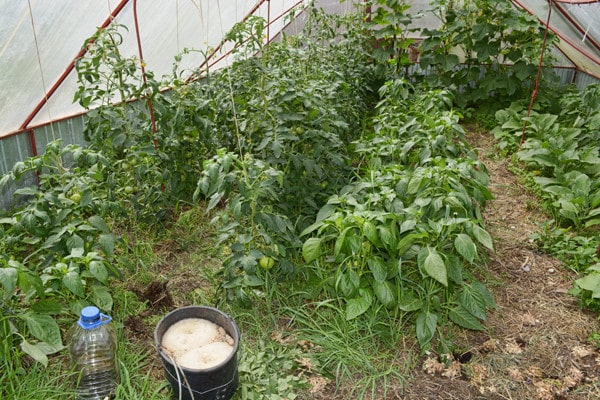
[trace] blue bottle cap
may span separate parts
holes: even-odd
[[[82,309],[81,312],[80,319],[78,320],[78,324],[81,328],[86,329],[92,329],[110,322],[112,320],[109,316],[102,314],[98,308],[94,306],[89,306]]]
[[[81,311],[81,317],[80,317],[83,321],[88,322],[88,323],[96,320],[100,318],[100,312],[98,308],[94,306],[90,306],[83,308]]]

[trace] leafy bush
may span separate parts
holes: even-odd
[[[396,308],[416,314],[416,335],[422,347],[426,348],[438,329],[448,318],[458,325],[471,329],[484,329],[480,322],[485,319],[486,310],[495,304],[489,291],[475,279],[474,270],[463,266],[476,265],[486,258],[484,248],[493,249],[491,237],[482,227],[481,209],[492,196],[487,188],[487,178],[482,165],[472,158],[459,158],[468,152],[466,142],[456,135],[457,124],[450,119],[436,117],[448,105],[447,101],[433,101],[423,114],[401,104],[416,104],[415,109],[435,97],[427,91],[410,95],[406,82],[396,80],[385,85],[374,122],[376,129],[374,137],[362,139],[356,148],[363,149],[384,148],[380,152],[364,151],[371,156],[364,160],[358,178],[331,198],[320,211],[314,224],[303,231],[302,236],[310,236],[302,246],[306,263],[317,263],[320,269],[330,270],[332,290],[346,300],[346,319],[352,319],[380,305],[390,309]],[[419,128],[405,135],[406,122]],[[391,147],[379,146],[394,137]]]
[[[435,87],[452,88],[457,94],[455,100],[459,106],[480,106],[491,102],[496,104],[497,110],[502,104],[507,105],[513,100],[526,97],[533,88],[544,39],[545,30],[536,17],[514,7],[511,3],[500,0],[471,0],[458,3],[443,1],[433,1],[434,11],[443,24],[439,29],[423,30],[426,38],[421,45],[422,54],[419,63],[424,72],[424,80]],[[544,68],[542,85],[553,82],[552,72]],[[546,66],[551,60],[550,51],[546,51],[544,62]],[[546,46],[551,46],[554,39],[550,31]]]
[[[301,244],[299,233],[314,217],[329,195],[347,181],[351,172],[348,145],[361,131],[361,122],[368,109],[369,81],[373,75],[368,59],[360,51],[364,38],[356,34],[339,41],[332,41],[341,24],[355,21],[336,20],[312,9],[303,34],[296,38],[287,38],[265,47],[254,39],[262,36],[263,23],[254,19],[235,27],[229,36],[234,42],[238,58],[230,68],[212,75],[210,80],[191,87],[188,91],[210,84],[213,89],[201,89],[197,95],[210,92],[216,108],[214,125],[221,127],[215,137],[223,148],[216,151],[217,155],[204,162],[193,200],[204,198],[209,200],[208,210],[222,206],[222,212],[215,220],[221,226],[219,244],[228,244],[232,255],[224,260],[223,277],[229,299],[250,303],[250,292],[264,284],[259,261],[266,257],[276,265],[272,273],[292,276],[297,273],[295,264]],[[261,58],[245,56],[259,50]],[[350,26],[342,31],[353,32]]]
[[[599,137],[600,85],[589,85],[582,93],[568,90],[560,100],[560,112],[555,114],[541,108],[527,116],[522,105],[514,104],[508,109],[498,111],[497,116],[500,126],[494,129],[494,134],[504,149],[515,152],[516,158],[522,164],[544,200],[543,207],[552,214],[553,220],[547,223],[542,233],[534,236],[542,248],[557,256],[584,276],[575,281],[574,293],[580,297],[584,305],[598,310],[598,285],[600,281],[597,265],[597,229],[600,224],[600,148],[598,144]],[[525,139],[521,147],[517,146],[521,138]]]
[[[105,219],[110,216],[117,216],[123,210],[114,193],[117,188],[107,182],[108,160],[96,152],[75,146],[60,147],[60,143],[52,142],[45,154],[15,165],[12,172],[1,179],[3,185],[33,173],[37,174],[40,185],[20,189],[15,193],[24,200],[21,207],[0,220],[0,293],[1,297],[0,318],[2,324],[3,356],[8,359],[19,358],[16,346],[39,362],[47,364],[47,356],[63,348],[59,328],[52,316],[70,312],[77,313],[86,305],[92,303],[107,311],[112,307],[112,297],[106,285],[111,277],[119,277],[121,272],[114,268],[114,251],[117,238],[110,230]]]

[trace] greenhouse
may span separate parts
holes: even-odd
[[[288,399],[598,399],[600,393],[600,0],[190,0],[22,1],[0,0],[0,88],[0,346],[2,399]],[[107,329],[110,325],[113,362],[99,361],[96,343],[83,352],[73,333]],[[179,337],[168,330],[182,322],[188,323]]]

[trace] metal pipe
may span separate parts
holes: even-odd
[[[578,46],[578,45],[556,30],[549,26],[547,27],[562,40],[570,46],[572,47],[579,53],[591,61],[595,64],[600,65],[600,59],[596,59],[586,51]],[[521,8],[526,11],[531,15],[535,15],[535,13],[525,6],[521,0],[511,0],[512,3],[517,5]],[[585,72],[589,75],[597,79],[600,79],[600,75],[591,72],[586,70]],[[578,65],[570,58],[566,55],[564,51],[559,48],[565,57],[576,66]],[[538,19],[541,23],[545,25],[545,21],[538,17]],[[550,0],[549,3],[552,1]]]

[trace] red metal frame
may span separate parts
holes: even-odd
[[[578,4],[588,4],[599,3],[600,1],[600,0],[553,0],[558,3]]]
[[[56,91],[65,80],[75,67],[75,62],[85,54],[93,41],[90,41],[87,46],[81,49],[75,57],[69,64],[65,70],[58,79],[38,103],[31,113],[27,117],[24,122],[20,126],[18,131],[13,134],[2,136],[5,137],[12,136],[24,131],[27,130],[29,124],[35,117]],[[121,11],[128,2],[130,0],[122,0],[120,4],[116,7],[107,19],[102,24],[99,29],[105,29],[111,22]],[[35,145],[35,141],[33,138],[31,143],[34,155],[38,154]],[[73,117],[71,116],[67,118]]]
[[[92,43],[91,40],[86,47],[82,48],[53,85],[32,111],[21,125],[18,130],[0,137],[0,140],[9,137],[24,133],[29,132],[33,155],[37,155],[37,150],[33,130],[38,128],[86,114],[84,111],[33,126],[29,125],[42,108],[74,69],[76,60],[82,57]],[[553,2],[562,15],[569,19],[575,28],[584,33],[582,27],[570,18],[564,9],[557,3],[580,4],[590,4],[600,2],[600,0],[549,0]],[[130,0],[122,0],[101,25],[99,29],[105,29],[115,17],[116,18],[127,4]],[[206,59],[197,69],[201,69],[208,65],[213,66],[230,54],[225,54],[208,64],[210,59],[221,49],[222,43],[216,47]],[[573,47],[587,58],[596,63],[600,62],[578,46],[553,30],[561,39]],[[259,9],[266,2],[270,2],[270,0],[259,0],[252,8],[243,20],[244,22]],[[281,18],[291,10],[304,2],[300,0],[282,14],[271,21],[270,18],[270,6],[268,10],[269,18],[267,28],[272,23]],[[512,2],[533,15],[533,12],[525,7],[520,0],[511,0]],[[593,40],[588,40],[595,48],[600,49],[600,44]],[[141,44],[138,36],[138,43],[140,54],[140,59],[143,59],[141,52]],[[587,72],[590,76],[600,79],[600,76]],[[566,58],[572,62],[574,61],[565,54]]]
[[[575,27],[575,29],[585,36],[586,35],[586,31],[576,20],[572,18],[558,0],[554,0],[554,5],[559,12]],[[585,40],[595,48],[600,51],[600,44],[590,37],[588,35]],[[577,4],[582,4],[581,2]]]
[[[133,5],[133,11],[135,30],[138,49],[140,60],[141,69],[143,81],[145,85],[147,83],[147,79],[145,71],[145,64],[142,49],[138,18],[137,15],[137,0],[134,0]],[[153,136],[157,132],[156,121],[152,103],[151,99],[148,95],[147,100],[147,104],[151,119],[152,129]],[[155,138],[153,137],[153,143],[155,150],[157,147],[157,143]]]
[[[93,42],[91,40],[86,47],[82,49],[70,63],[52,87],[17,130],[2,136],[0,140],[28,132],[29,132],[33,155],[37,155],[37,150],[33,134],[33,130],[41,127],[71,119],[80,116],[85,115],[86,111],[77,112],[63,117],[54,119],[50,122],[46,122],[31,126],[29,125],[49,99],[65,80],[75,67],[75,62],[85,54],[90,46]],[[118,16],[129,0],[122,0],[100,27],[99,29],[103,29],[107,27],[113,19]],[[271,23],[276,21],[304,2],[299,0],[282,14],[269,22]],[[247,20],[250,16],[256,12],[264,2],[269,0],[262,0],[253,7],[243,20]],[[199,67],[199,69],[203,68],[211,57],[218,52],[222,45],[218,45],[211,53],[203,63]],[[227,53],[210,63],[209,67],[214,65],[230,54]],[[141,45],[138,38],[138,43],[141,48]]]
[[[299,0],[293,5],[276,18],[272,20],[270,18],[270,0],[260,0],[251,9],[247,14],[242,20],[241,22],[247,21],[265,2],[269,2],[267,26],[267,35],[269,40],[270,36],[269,32],[269,28],[272,23],[278,20],[295,8],[302,4],[304,0]],[[230,55],[230,50],[215,60],[209,63],[209,62],[221,49],[225,41],[223,41],[217,45],[206,58],[198,67],[197,69],[201,71],[205,67],[210,67],[216,64],[225,58]],[[188,82],[195,79],[195,77],[189,77]]]
[[[570,40],[555,29],[552,29],[549,25],[548,28],[562,40],[566,43],[572,47],[579,53],[594,63],[600,65],[600,59],[596,58],[589,53],[574,42]],[[524,5],[521,0],[511,0],[512,3],[518,6],[532,15],[535,15],[535,13]],[[597,79],[600,79],[600,75],[597,75],[588,71],[584,71],[589,75]],[[565,57],[575,65],[576,65],[565,53],[561,51],[565,56]],[[546,25],[545,21],[538,17],[538,20],[545,25]],[[549,4],[556,3],[556,0],[549,0]]]

